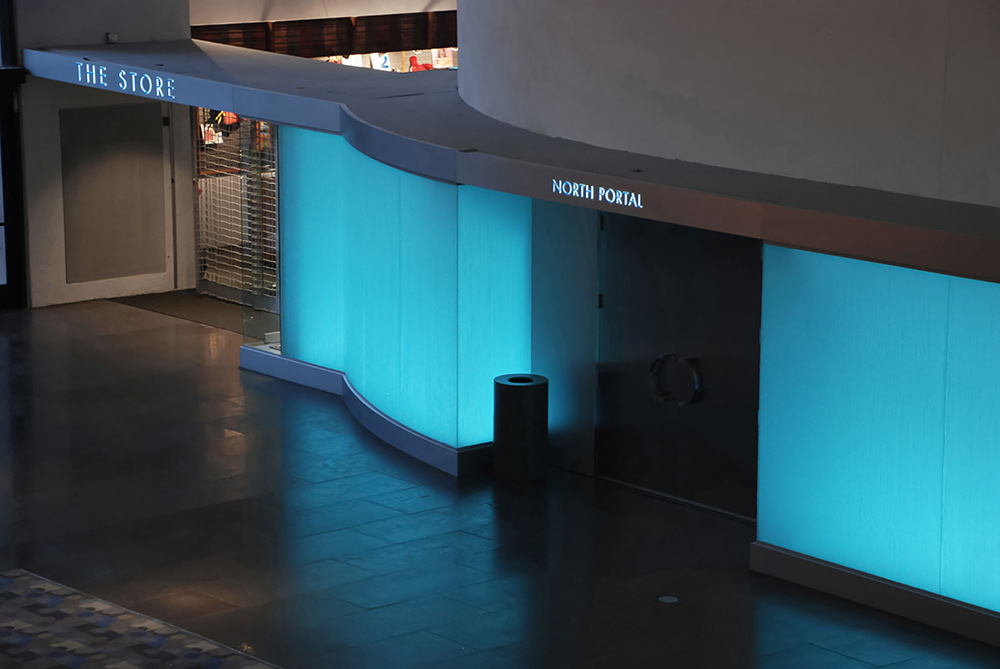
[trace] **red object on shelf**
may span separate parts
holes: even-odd
[[[410,67],[409,72],[419,71],[432,70],[434,65],[428,64],[419,64],[417,60],[417,56],[411,55],[409,58]]]

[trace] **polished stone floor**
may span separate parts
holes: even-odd
[[[902,669],[1000,667],[999,650],[748,572],[747,562],[753,527],[556,470],[545,487],[503,485],[486,478],[457,481],[395,452],[358,427],[338,398],[237,369],[240,335],[112,302],[99,302],[0,314],[0,570],[19,567],[289,667],[642,667],[800,669],[895,667]]]

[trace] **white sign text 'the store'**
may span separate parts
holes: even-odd
[[[78,74],[78,82],[105,88],[116,89],[123,92],[168,100],[175,99],[174,88],[175,84],[173,79],[160,76],[141,73],[124,69],[115,69],[113,75],[107,66],[81,62],[77,62]]]

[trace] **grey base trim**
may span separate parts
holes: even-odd
[[[490,461],[492,444],[483,444],[462,448],[456,448],[430,438],[411,429],[386,415],[371,404],[353,387],[345,373],[285,357],[265,348],[243,345],[240,350],[240,368],[342,396],[349,411],[362,425],[376,436],[404,453],[453,476],[461,476],[480,472]]]
[[[277,298],[260,295],[253,295],[248,291],[214,282],[203,278],[198,278],[195,291],[199,294],[206,294],[219,299],[274,314],[279,314],[279,304]]]
[[[261,347],[245,345],[240,347],[240,368],[338,395],[343,395],[346,376],[341,372],[283,357],[279,354]]]
[[[750,548],[750,568],[754,571],[821,591],[996,646],[1000,646],[1000,613],[904,585],[762,542],[754,542]]]
[[[196,286],[196,291],[199,295],[204,294],[226,301],[237,304],[244,305],[243,291],[237,288],[213,282],[203,278],[198,278]]]

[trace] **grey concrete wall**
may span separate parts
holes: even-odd
[[[142,104],[142,99],[32,78],[21,88],[22,127],[30,299],[34,306],[195,287],[195,272],[192,137],[188,107],[164,104],[164,115],[172,118],[170,128],[164,128],[164,184],[157,196],[164,198],[164,226],[165,272],[68,284],[66,273],[66,249],[60,131],[60,110],[123,104]],[[187,0],[16,0],[19,45],[23,48],[65,46],[103,43],[107,32],[117,32],[122,43],[189,38],[190,30]]]
[[[165,215],[162,228],[166,253],[164,272],[75,283],[67,281],[67,273],[60,110],[115,105],[149,104],[145,99],[30,78],[21,91],[24,168],[30,295],[31,305],[35,307],[78,301],[164,291],[194,286],[193,210],[192,195],[184,189],[192,184],[192,166],[176,160],[174,166],[178,197],[174,198],[170,185],[169,128],[164,128],[164,182],[156,196],[163,198]],[[190,143],[190,125],[178,123],[172,127],[175,146]],[[177,257],[175,261],[173,225],[174,211],[177,219]],[[187,107],[173,109],[173,117],[188,114]],[[108,183],[109,197],[113,194],[116,184]],[[164,105],[165,116],[172,111]]]
[[[531,371],[549,378],[549,464],[587,475],[594,474],[595,387],[597,383],[596,355],[598,336],[597,300],[599,278],[598,253],[599,215],[597,211],[539,200],[532,200]]]
[[[103,43],[107,32],[117,33],[121,42],[142,42],[156,40],[186,39],[190,37],[190,26],[187,0],[15,0],[18,41],[20,48],[67,46]]]
[[[140,104],[60,109],[60,124],[66,260],[66,279],[69,284],[146,274],[158,274],[166,271],[165,200],[163,196],[165,168],[161,102]]]
[[[191,25],[199,25],[267,21],[329,18],[437,11],[456,10],[457,0],[190,0]]]
[[[1000,206],[1000,150],[1000,3],[991,0],[664,0],[660,2],[584,0],[463,0],[459,1],[460,93],[467,103],[492,117],[536,132],[633,152],[772,174]]]

